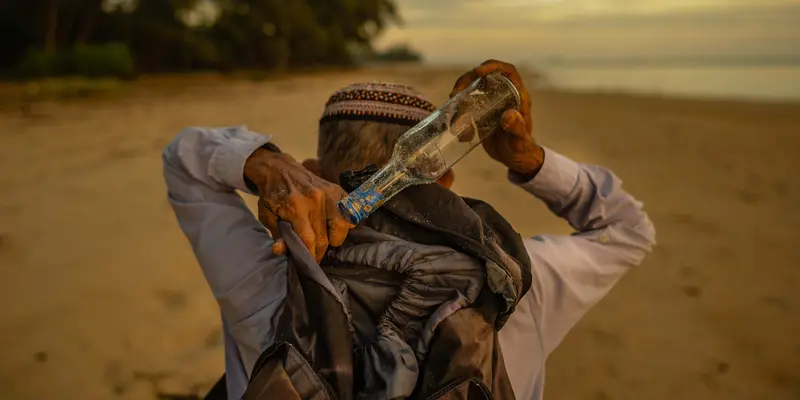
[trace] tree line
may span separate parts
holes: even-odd
[[[66,74],[105,75],[129,75],[137,73],[174,72],[197,70],[272,69],[326,65],[347,65],[374,54],[371,45],[372,40],[389,25],[400,21],[394,0],[0,0],[0,70],[10,74],[34,76]],[[392,49],[390,57],[419,58],[416,54]]]

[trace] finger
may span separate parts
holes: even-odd
[[[282,235],[278,226],[278,219],[275,215],[270,213],[273,217],[267,217],[269,222],[268,228],[274,241],[272,246],[272,250],[273,254],[277,256],[284,255],[286,251],[286,247],[285,242],[282,237]],[[264,220],[261,221],[264,223]]]
[[[351,224],[340,217],[338,217],[335,219],[329,220],[328,225],[328,232],[330,244],[332,247],[336,247],[341,246],[344,242],[350,230],[356,226]]]
[[[289,201],[290,205],[285,214],[279,214],[280,217],[291,224],[292,228],[307,248],[312,255],[316,260],[316,236],[313,228],[308,209],[300,199],[298,199]]]
[[[279,256],[284,255],[286,252],[287,248],[284,239],[278,239],[273,243],[272,247],[272,251],[274,255]]]
[[[449,96],[452,97],[459,93],[468,87],[473,82],[480,77],[476,74],[474,69],[465,73],[458,78]]]
[[[518,110],[511,109],[506,111],[502,114],[501,121],[501,126],[503,131],[514,136],[522,138],[526,138],[530,136],[525,119]]]
[[[474,71],[480,78],[494,72],[499,72],[510,79],[516,85],[522,85],[524,84],[519,73],[514,65],[496,60],[487,60],[479,66],[474,69]]]
[[[279,256],[285,254],[286,250],[286,246],[279,228],[278,223],[279,219],[277,215],[268,210],[268,208],[259,202],[258,213],[259,221],[269,230],[274,242],[272,246],[272,253]]]
[[[280,236],[280,231],[278,227],[278,216],[274,213],[259,199],[258,206],[258,218],[261,223],[268,229],[272,237],[277,240]]]
[[[327,205],[327,220],[328,238],[330,246],[337,247],[343,244],[350,229],[354,228],[355,226],[347,221],[338,210],[337,202],[347,194],[342,191],[339,196],[330,196]]]
[[[299,237],[314,258],[317,259],[315,239],[316,239],[315,233],[307,216],[306,218],[300,219],[296,219],[292,223],[292,227],[295,232]]]
[[[291,225],[293,230],[298,236],[312,255],[315,255],[315,238],[314,231],[311,225],[308,206],[306,205],[307,199],[303,196],[294,194],[289,196],[281,201],[281,205],[272,207],[270,212],[265,213],[265,218],[270,218],[269,214],[272,213],[278,218],[287,222]],[[275,227],[276,237],[281,237],[280,232],[277,227],[277,221]]]
[[[475,75],[482,77],[493,72],[499,72],[511,80],[514,85],[518,88],[520,95],[520,111],[526,123],[527,127],[531,127],[531,118],[530,114],[531,102],[530,96],[524,85],[524,81],[515,66],[511,64],[496,60],[487,60],[479,66],[474,69]]]
[[[510,79],[519,90],[527,93],[524,89],[524,82],[515,65],[495,60],[487,60],[479,66],[474,69],[475,72],[480,78],[494,72],[498,72]]]
[[[318,189],[313,191],[311,196],[314,201],[314,205],[313,205],[309,215],[311,224],[315,237],[314,242],[317,261],[321,260],[329,244],[327,225],[327,209],[326,194],[321,190]]]

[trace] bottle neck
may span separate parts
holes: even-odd
[[[408,186],[409,181],[406,169],[401,160],[393,158],[383,167],[370,178],[367,182],[373,182],[375,189],[381,193],[386,197],[389,198]]]
[[[409,186],[411,182],[408,178],[404,167],[401,162],[393,159],[339,203],[339,207],[343,215],[347,217],[350,222],[354,224],[358,224],[364,220],[376,209],[380,207],[389,199],[405,188]]]

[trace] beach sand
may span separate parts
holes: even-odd
[[[161,150],[182,128],[192,125],[216,126],[246,124],[254,131],[273,134],[279,147],[299,159],[315,155],[317,120],[328,94],[349,82],[376,78],[413,84],[437,103],[445,100],[459,72],[415,67],[314,74],[257,82],[207,76],[141,79],[122,95],[77,101],[37,103],[25,117],[13,107],[0,110],[0,325],[0,399],[153,399],[157,392],[205,392],[224,371],[218,309],[168,204],[161,174]],[[541,143],[579,161],[606,165],[625,181],[625,188],[642,201],[656,226],[658,245],[642,265],[629,273],[570,333],[547,363],[546,399],[800,399],[800,245],[796,228],[800,225],[800,105],[702,101],[619,95],[536,91],[533,96],[534,132]],[[456,166],[456,192],[483,199],[498,208],[522,234],[570,233],[568,225],[551,215],[539,201],[507,182],[503,168],[478,150]]]

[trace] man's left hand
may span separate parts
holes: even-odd
[[[452,97],[465,89],[476,80],[494,72],[499,72],[511,80],[518,89],[521,99],[519,110],[510,109],[505,111],[502,115],[500,131],[489,136],[481,143],[489,156],[503,164],[511,170],[526,176],[535,174],[541,167],[544,157],[543,150],[536,142],[531,133],[532,127],[530,111],[531,107],[530,95],[524,86],[523,80],[514,65],[496,60],[488,60],[464,74],[458,79],[449,97]]]

